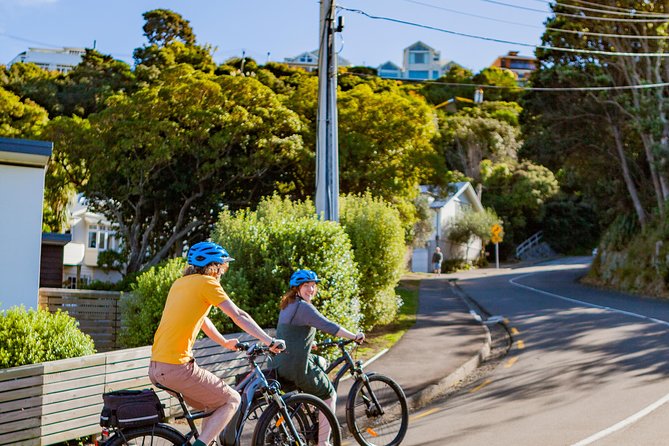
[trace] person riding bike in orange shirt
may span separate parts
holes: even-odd
[[[236,325],[268,346],[275,353],[285,350],[285,341],[271,337],[243,310],[237,307],[221,287],[220,278],[229,268],[229,262],[234,260],[223,247],[211,242],[200,242],[190,248],[187,257],[188,266],[181,277],[174,282],[170,289],[159,326],[155,334],[149,370],[149,377],[153,384],[160,384],[183,394],[184,398],[189,405],[199,410],[212,411],[211,415],[204,419],[201,434],[193,446],[205,446],[218,436],[233,416],[240,403],[240,395],[223,381],[210,372],[199,367],[195,361],[192,349],[200,329],[211,339],[227,349],[234,350],[238,342],[236,338],[226,339],[216,328],[207,316],[212,307],[216,306],[232,319]]]

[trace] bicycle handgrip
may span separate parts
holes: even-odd
[[[238,351],[248,351],[250,347],[248,343],[244,342],[240,342],[236,344],[235,347]]]

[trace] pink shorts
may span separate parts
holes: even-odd
[[[198,410],[212,411],[226,404],[231,399],[239,399],[237,392],[220,379],[210,372],[199,367],[194,361],[184,364],[173,364],[151,361],[149,369],[149,378],[153,384],[160,384],[181,393],[188,405]]]

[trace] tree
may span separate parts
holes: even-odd
[[[58,96],[62,112],[58,113],[65,116],[75,115],[86,117],[92,113],[101,111],[104,107],[105,100],[113,94],[120,92],[131,93],[136,87],[136,79],[128,64],[117,60],[109,55],[104,55],[92,49],[87,49],[80,63],[64,77]]]
[[[496,224],[502,224],[494,210],[487,208],[482,212],[478,212],[473,210],[469,210],[464,212],[454,219],[444,231],[443,237],[456,244],[470,245],[475,237],[482,241],[482,256],[486,244],[491,240],[491,227]]]
[[[11,66],[3,83],[2,87],[18,96],[23,100],[29,99],[47,110],[51,116],[61,113],[62,109],[58,96],[59,90],[59,81],[65,76],[56,72],[50,72],[43,69],[32,63],[16,63]]]
[[[492,86],[501,87],[503,88],[491,88],[485,89],[485,101],[497,101],[501,100],[508,101],[517,101],[521,90],[517,86],[517,79],[515,74],[510,70],[503,68],[493,66],[484,68],[477,74],[472,79],[474,83],[483,86],[487,85]]]
[[[47,122],[48,118],[47,111],[29,99],[23,101],[15,94],[0,87],[0,136],[13,138],[22,137],[27,138],[34,137]]]
[[[552,172],[546,168],[528,161],[517,163],[499,163],[495,164],[490,161],[483,161],[481,167],[481,179],[484,190],[482,197],[483,204],[495,210],[503,222],[505,230],[505,237],[504,242],[508,244],[518,243],[541,227],[545,211],[544,204],[559,192],[558,182]]]
[[[593,20],[557,13],[574,12],[563,5],[556,4],[551,6],[556,15],[548,20],[543,40],[545,45],[566,48],[573,51],[543,49],[536,51],[540,61],[540,70],[531,78],[535,86],[559,87],[570,86],[575,79],[581,79],[577,86],[590,85],[612,87],[639,87],[587,93],[569,93],[562,96],[575,98],[582,106],[577,113],[573,102],[561,101],[553,103],[529,95],[528,133],[534,134],[529,139],[540,143],[547,130],[575,115],[595,120],[600,124],[578,122],[571,128],[564,127],[561,138],[576,141],[592,141],[594,135],[605,134],[604,142],[595,142],[591,147],[597,149],[592,158],[613,156],[618,165],[618,176],[604,170],[598,180],[609,188],[618,190],[627,197],[624,206],[633,208],[642,227],[654,208],[664,215],[666,201],[669,196],[669,120],[666,113],[667,87],[643,88],[645,84],[660,84],[667,81],[669,70],[666,57],[652,57],[667,51],[667,22],[662,20]],[[642,17],[646,12],[667,14],[666,5],[662,2],[648,2],[637,0],[626,0],[618,4]],[[541,145],[540,150],[552,150],[549,145]],[[603,150],[608,143],[613,150]],[[636,55],[617,55],[612,52]],[[611,221],[613,215],[608,215],[607,222]],[[593,133],[593,127],[600,131]],[[593,178],[591,171],[588,180]]]
[[[360,85],[339,96],[339,140],[340,162],[340,185],[342,193],[363,193],[368,190],[374,191],[375,195],[390,200],[401,197],[412,199],[417,195],[418,185],[427,180],[435,180],[442,166],[430,140],[436,131],[430,109],[421,98],[394,91],[375,92],[367,85]]]
[[[482,160],[490,160],[494,162],[511,162],[517,159],[517,153],[521,145],[519,129],[501,120],[488,116],[475,109],[467,109],[461,113],[451,116],[441,115],[440,125],[441,135],[436,143],[443,155],[449,168],[463,173],[467,176],[476,180],[480,180],[480,168]]]
[[[195,68],[204,72],[213,73],[215,66],[211,53],[211,45],[197,46],[195,35],[188,20],[185,20],[180,14],[164,9],[156,9],[143,14],[145,21],[144,32],[149,44],[135,50],[133,56],[136,64],[152,67],[156,67],[160,69],[184,63],[191,65]]]
[[[247,206],[273,191],[278,182],[288,181],[294,171],[291,167],[301,156],[304,147],[296,133],[301,123],[295,114],[283,106],[272,92],[254,79],[242,77],[216,77],[197,71],[185,64],[163,70],[155,85],[146,85],[130,95],[119,93],[109,98],[105,109],[81,121],[68,119],[58,137],[64,140],[72,139],[67,156],[68,163],[85,165],[87,173],[82,189],[94,210],[101,212],[118,225],[127,255],[126,273],[142,270],[169,256],[181,254],[185,242],[207,236],[210,228],[223,206],[234,208]],[[78,132],[85,125],[90,125],[90,131]]]

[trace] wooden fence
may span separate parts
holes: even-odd
[[[119,306],[122,293],[109,291],[79,290],[56,288],[39,288],[38,307],[48,309],[51,313],[60,310],[66,312],[78,321],[80,330],[93,338],[97,352],[103,352],[109,351],[119,348],[117,340],[121,325],[121,317]]]
[[[29,446],[44,446],[100,433],[99,418],[102,407],[102,393],[113,390],[149,388],[151,384],[147,377],[151,346],[104,353],[7,369],[0,369],[0,445]],[[194,351],[198,364],[231,383],[235,375],[248,369],[244,354],[226,350],[206,338],[197,342]],[[163,391],[158,391],[159,396],[166,408],[166,415],[173,416],[180,412],[177,400]],[[251,339],[245,334],[229,335],[244,340]]]

